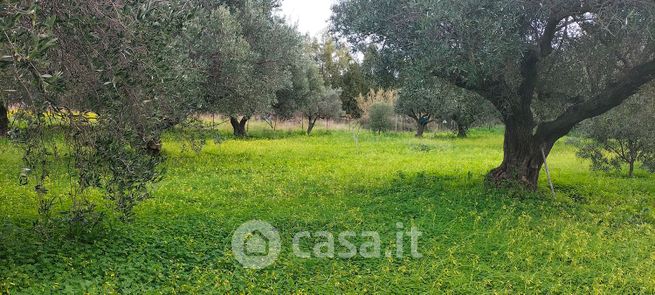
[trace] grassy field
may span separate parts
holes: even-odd
[[[549,159],[558,197],[551,196],[542,179],[542,193],[532,194],[488,189],[483,184],[483,175],[501,161],[502,133],[498,130],[475,130],[469,139],[458,139],[443,134],[415,140],[410,133],[376,136],[363,132],[356,143],[352,134],[344,131],[325,132],[309,137],[294,133],[255,132],[253,140],[228,140],[219,145],[211,142],[198,154],[181,148],[183,144],[172,140],[165,142],[168,176],[154,188],[154,198],[138,206],[135,220],[132,224],[109,223],[107,233],[91,244],[55,238],[47,242],[35,235],[30,225],[36,218],[35,197],[28,187],[20,187],[16,178],[21,168],[19,151],[2,140],[0,146],[0,293],[201,293],[321,293],[563,293],[655,293],[655,178],[642,172],[634,179],[588,172],[588,164],[577,159],[573,148],[560,142]],[[424,258],[332,259],[304,259],[294,256],[288,245],[298,231],[379,231],[382,237],[382,250],[394,249],[396,223],[418,227],[423,233],[418,246]],[[231,249],[232,232],[242,223],[256,218],[274,224],[286,244],[276,264],[263,270],[246,270],[234,259]],[[53,175],[51,193],[66,195],[66,175]]]

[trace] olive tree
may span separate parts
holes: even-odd
[[[343,112],[342,110],[341,91],[330,87],[326,87],[323,79],[317,66],[312,63],[307,64],[307,69],[306,73],[308,85],[308,92],[306,93],[304,101],[301,102],[301,111],[308,120],[307,134],[310,136],[318,119],[323,119],[339,118]]]
[[[12,57],[3,61],[3,74],[11,76],[10,83],[1,85],[17,92],[16,101],[20,107],[16,116],[19,123],[14,137],[25,151],[21,184],[33,186],[39,198],[38,210],[41,216],[49,217],[59,196],[47,193],[46,180],[50,175],[51,162],[61,160],[53,155],[64,155],[71,176],[70,202],[60,202],[71,206],[63,211],[67,220],[78,225],[95,224],[102,214],[95,210],[96,204],[87,197],[89,189],[98,188],[124,221],[130,219],[134,206],[149,196],[149,184],[159,180],[162,174],[159,165],[163,160],[159,139],[162,133],[193,112],[198,103],[195,99],[200,79],[184,38],[186,24],[193,14],[184,1],[163,1],[146,5],[132,2],[92,1],[71,0],[67,1],[4,1],[1,12],[2,56]],[[51,134],[54,125],[60,125],[67,148],[60,149],[60,143]]]
[[[621,172],[623,165],[628,165],[628,176],[633,178],[636,166],[640,162],[650,169],[654,168],[651,161],[655,155],[655,121],[652,116],[655,112],[655,96],[651,93],[640,93],[610,112],[585,123],[581,129],[585,135],[589,137],[592,141],[582,141],[578,156],[592,161],[592,169],[608,171],[613,168]]]
[[[10,128],[9,112],[10,96],[14,95],[17,87],[11,87],[7,84],[12,80],[11,76],[8,71],[4,70],[12,63],[8,56],[5,57],[0,57],[0,80],[5,84],[4,89],[0,89],[0,109],[0,138],[7,136]],[[6,51],[0,48],[0,52],[4,52]],[[1,47],[3,43],[0,43]]]
[[[368,124],[369,129],[379,134],[387,131],[392,128],[392,118],[394,114],[393,107],[391,104],[380,102],[372,104],[368,115]]]
[[[297,112],[302,113],[304,117],[308,119],[307,135],[311,134],[316,124],[317,120],[335,118],[340,116],[342,112],[342,105],[340,97],[341,92],[326,86],[322,75],[317,64],[307,56],[302,56],[293,68],[292,73],[292,84],[277,93],[277,103],[273,106],[276,114],[284,118],[290,118]]]
[[[447,120],[453,120],[457,125],[457,136],[466,138],[469,128],[477,121],[489,118],[482,113],[489,113],[491,108],[486,101],[474,93],[455,86],[438,78],[430,77],[421,77],[419,73],[412,73],[405,78],[396,103],[395,108],[397,113],[405,115],[413,119],[417,126],[416,137],[422,137],[428,125],[434,121]]]
[[[475,92],[493,104],[500,114],[505,126],[504,159],[500,166],[489,173],[488,180],[496,184],[510,182],[536,189],[541,168],[557,140],[568,134],[578,123],[602,114],[619,105],[655,77],[655,2],[639,0],[551,0],[547,1],[519,0],[488,1],[482,0],[447,0],[443,1],[415,0],[383,1],[342,0],[333,9],[333,30],[348,38],[352,44],[376,43],[389,48],[388,52],[394,59],[409,60],[422,65],[426,73],[442,78],[458,86]]]
[[[433,87],[427,86],[431,83],[418,79],[410,81],[412,83],[406,83],[399,92],[399,97],[395,105],[395,109],[397,113],[408,116],[414,120],[417,126],[416,137],[422,137],[429,124],[439,119],[444,112],[445,103],[443,98],[449,94],[438,91]]]
[[[333,88],[328,88],[323,91],[311,96],[310,97],[307,104],[304,108],[304,113],[308,120],[307,135],[311,134],[318,119],[332,119],[341,117],[342,112],[342,103],[340,98],[341,90],[331,89]]]
[[[360,95],[365,94],[370,90],[371,86],[368,82],[362,67],[355,57],[351,53],[346,45],[336,40],[331,36],[324,36],[322,40],[313,40],[311,43],[311,54],[314,60],[318,65],[326,85],[334,89],[341,89],[341,95],[342,106],[345,112],[350,116],[354,118],[358,118],[362,116],[362,110],[359,109],[356,98]]]
[[[291,69],[302,48],[300,37],[293,27],[286,24],[283,19],[273,13],[274,1],[247,1],[215,8],[209,12],[201,22],[202,30],[200,41],[200,55],[208,62],[206,88],[207,110],[229,116],[236,137],[247,137],[246,124],[254,115],[270,113],[276,101],[276,92],[291,84]],[[222,44],[219,40],[223,40],[227,44]]]
[[[9,82],[13,80],[10,73],[7,69],[11,63],[11,56],[0,56],[0,80],[4,85],[4,87],[0,88],[0,138],[4,137],[8,135],[10,125],[9,114],[9,109],[10,99],[15,93],[17,87],[8,86]],[[6,42],[0,42],[0,54],[8,51],[3,47],[7,46]],[[4,36],[0,36],[0,40],[4,40]]]

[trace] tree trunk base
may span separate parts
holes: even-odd
[[[503,164],[502,166],[492,170],[487,176],[486,181],[493,186],[501,188],[508,187],[516,187],[525,188],[532,191],[537,190],[540,170],[540,168],[524,167],[520,168],[516,167],[511,168]]]
[[[422,138],[427,128],[427,124],[423,124],[419,123],[417,125],[417,131],[415,135],[415,137],[420,138]]]
[[[5,105],[0,103],[0,137],[4,137],[8,135],[9,129],[8,109]]]
[[[308,117],[308,122],[307,135],[311,135],[311,134],[313,131],[315,126],[318,119],[319,118]]]
[[[492,170],[487,176],[487,182],[497,187],[520,187],[533,191],[537,190],[540,172],[545,162],[544,158],[548,156],[554,144],[554,142],[536,138],[532,133],[532,128],[525,128],[525,125],[513,126],[506,127],[504,143],[504,158],[502,164],[497,168]]]
[[[311,132],[312,134],[314,128],[314,124],[310,123],[306,131],[307,135],[311,135]]]
[[[240,121],[238,118],[234,117],[230,117],[230,122],[233,128],[233,133],[235,137],[240,138],[244,138],[248,137],[247,128],[246,130],[247,123],[249,119],[248,117],[243,117]]]
[[[457,137],[460,138],[467,138],[468,136],[468,128],[467,128],[463,126],[458,124],[458,130]]]

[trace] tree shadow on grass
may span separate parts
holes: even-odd
[[[371,189],[362,189],[359,193],[370,196],[363,203],[362,208],[370,216],[378,216],[383,219],[393,216],[400,220],[408,220],[437,217],[442,220],[445,214],[452,219],[467,215],[471,212],[487,212],[489,216],[497,215],[505,215],[508,207],[517,212],[523,212],[537,218],[545,216],[556,216],[564,213],[572,215],[584,209],[581,204],[569,202],[563,202],[553,199],[548,191],[533,192],[519,189],[490,187],[485,185],[481,177],[470,174],[466,175],[442,175],[425,172],[410,174],[399,172],[384,186]]]

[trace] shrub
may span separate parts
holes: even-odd
[[[369,120],[368,124],[370,129],[375,132],[380,133],[385,132],[391,129],[393,125],[393,120],[392,118],[394,114],[393,105],[386,103],[376,103],[371,106],[369,116]]]
[[[592,120],[582,127],[583,134],[587,135],[590,139],[576,144],[579,148],[578,157],[592,160],[592,170],[608,171],[612,170],[621,171],[626,163],[629,169],[628,176],[633,177],[637,163],[642,163],[643,167],[650,171],[655,173],[655,120],[652,119],[652,115],[655,111],[655,101],[652,91],[648,92],[644,91],[632,98],[623,105],[603,116]]]

